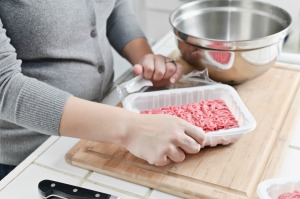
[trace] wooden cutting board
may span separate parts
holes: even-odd
[[[277,63],[276,65],[263,75],[256,79],[235,87],[244,102],[257,121],[257,128],[253,131],[248,133],[235,143],[227,146],[220,146],[202,149],[199,154],[187,156],[185,161],[181,163],[171,164],[164,167],[157,167],[148,164],[144,161],[135,157],[128,152],[114,145],[81,140],[66,154],[66,161],[73,165],[133,182],[185,198],[228,198],[232,199],[239,198],[255,198],[257,184],[266,178],[269,178],[275,175],[288,143],[290,120],[286,119],[293,117],[295,110],[290,108],[296,107],[300,99],[299,83],[300,77],[300,66],[296,67],[290,65]]]

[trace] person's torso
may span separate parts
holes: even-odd
[[[114,8],[115,0],[16,0],[0,0],[0,18],[4,27],[7,31],[7,35],[11,40],[11,44],[15,47],[17,54],[17,58],[22,60],[22,74],[32,77],[68,92],[78,97],[94,101],[99,101],[103,96],[104,92],[108,90],[112,84],[113,76],[113,60],[110,45],[106,36],[106,25],[107,19]],[[0,163],[16,165],[41,144],[49,136],[40,134],[3,120],[0,120]]]
[[[0,17],[7,32],[7,36],[11,39],[11,43],[16,49],[18,59],[22,59],[22,74],[36,78],[49,84],[67,91],[76,96],[87,99],[96,101],[102,98],[104,93],[112,83],[113,67],[111,48],[106,36],[106,25],[107,19],[111,13],[116,0],[53,0],[49,1],[39,0],[34,1],[28,0],[0,0]]]

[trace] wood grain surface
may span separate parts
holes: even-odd
[[[162,167],[151,166],[144,161],[135,157],[125,150],[117,146],[105,143],[100,143],[82,140],[77,143],[66,155],[66,161],[73,165],[143,185],[185,198],[255,198],[257,184],[263,180],[274,176],[280,164],[286,148],[287,147],[292,118],[295,113],[295,107],[300,100],[299,84],[300,76],[300,71],[296,67],[292,67],[287,64],[278,63],[263,75],[255,79],[235,87],[241,98],[255,118],[257,122],[257,126],[255,130],[248,133],[235,143],[225,146],[220,146],[202,149],[199,154],[187,156],[184,162],[175,164],[175,163]],[[185,64],[179,57],[174,57],[182,63]],[[187,72],[191,70],[188,66],[185,66]]]

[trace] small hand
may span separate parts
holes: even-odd
[[[171,59],[160,55],[159,55],[148,54],[143,57],[139,63],[134,65],[134,71],[136,75],[143,75],[145,79],[147,79],[151,80],[156,87],[164,86],[170,83],[174,83],[178,81],[183,72],[183,66],[179,63],[177,63]]]

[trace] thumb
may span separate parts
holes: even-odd
[[[138,75],[136,76],[143,74],[143,69],[142,65],[138,64],[135,64],[134,67],[134,71],[135,75]]]

